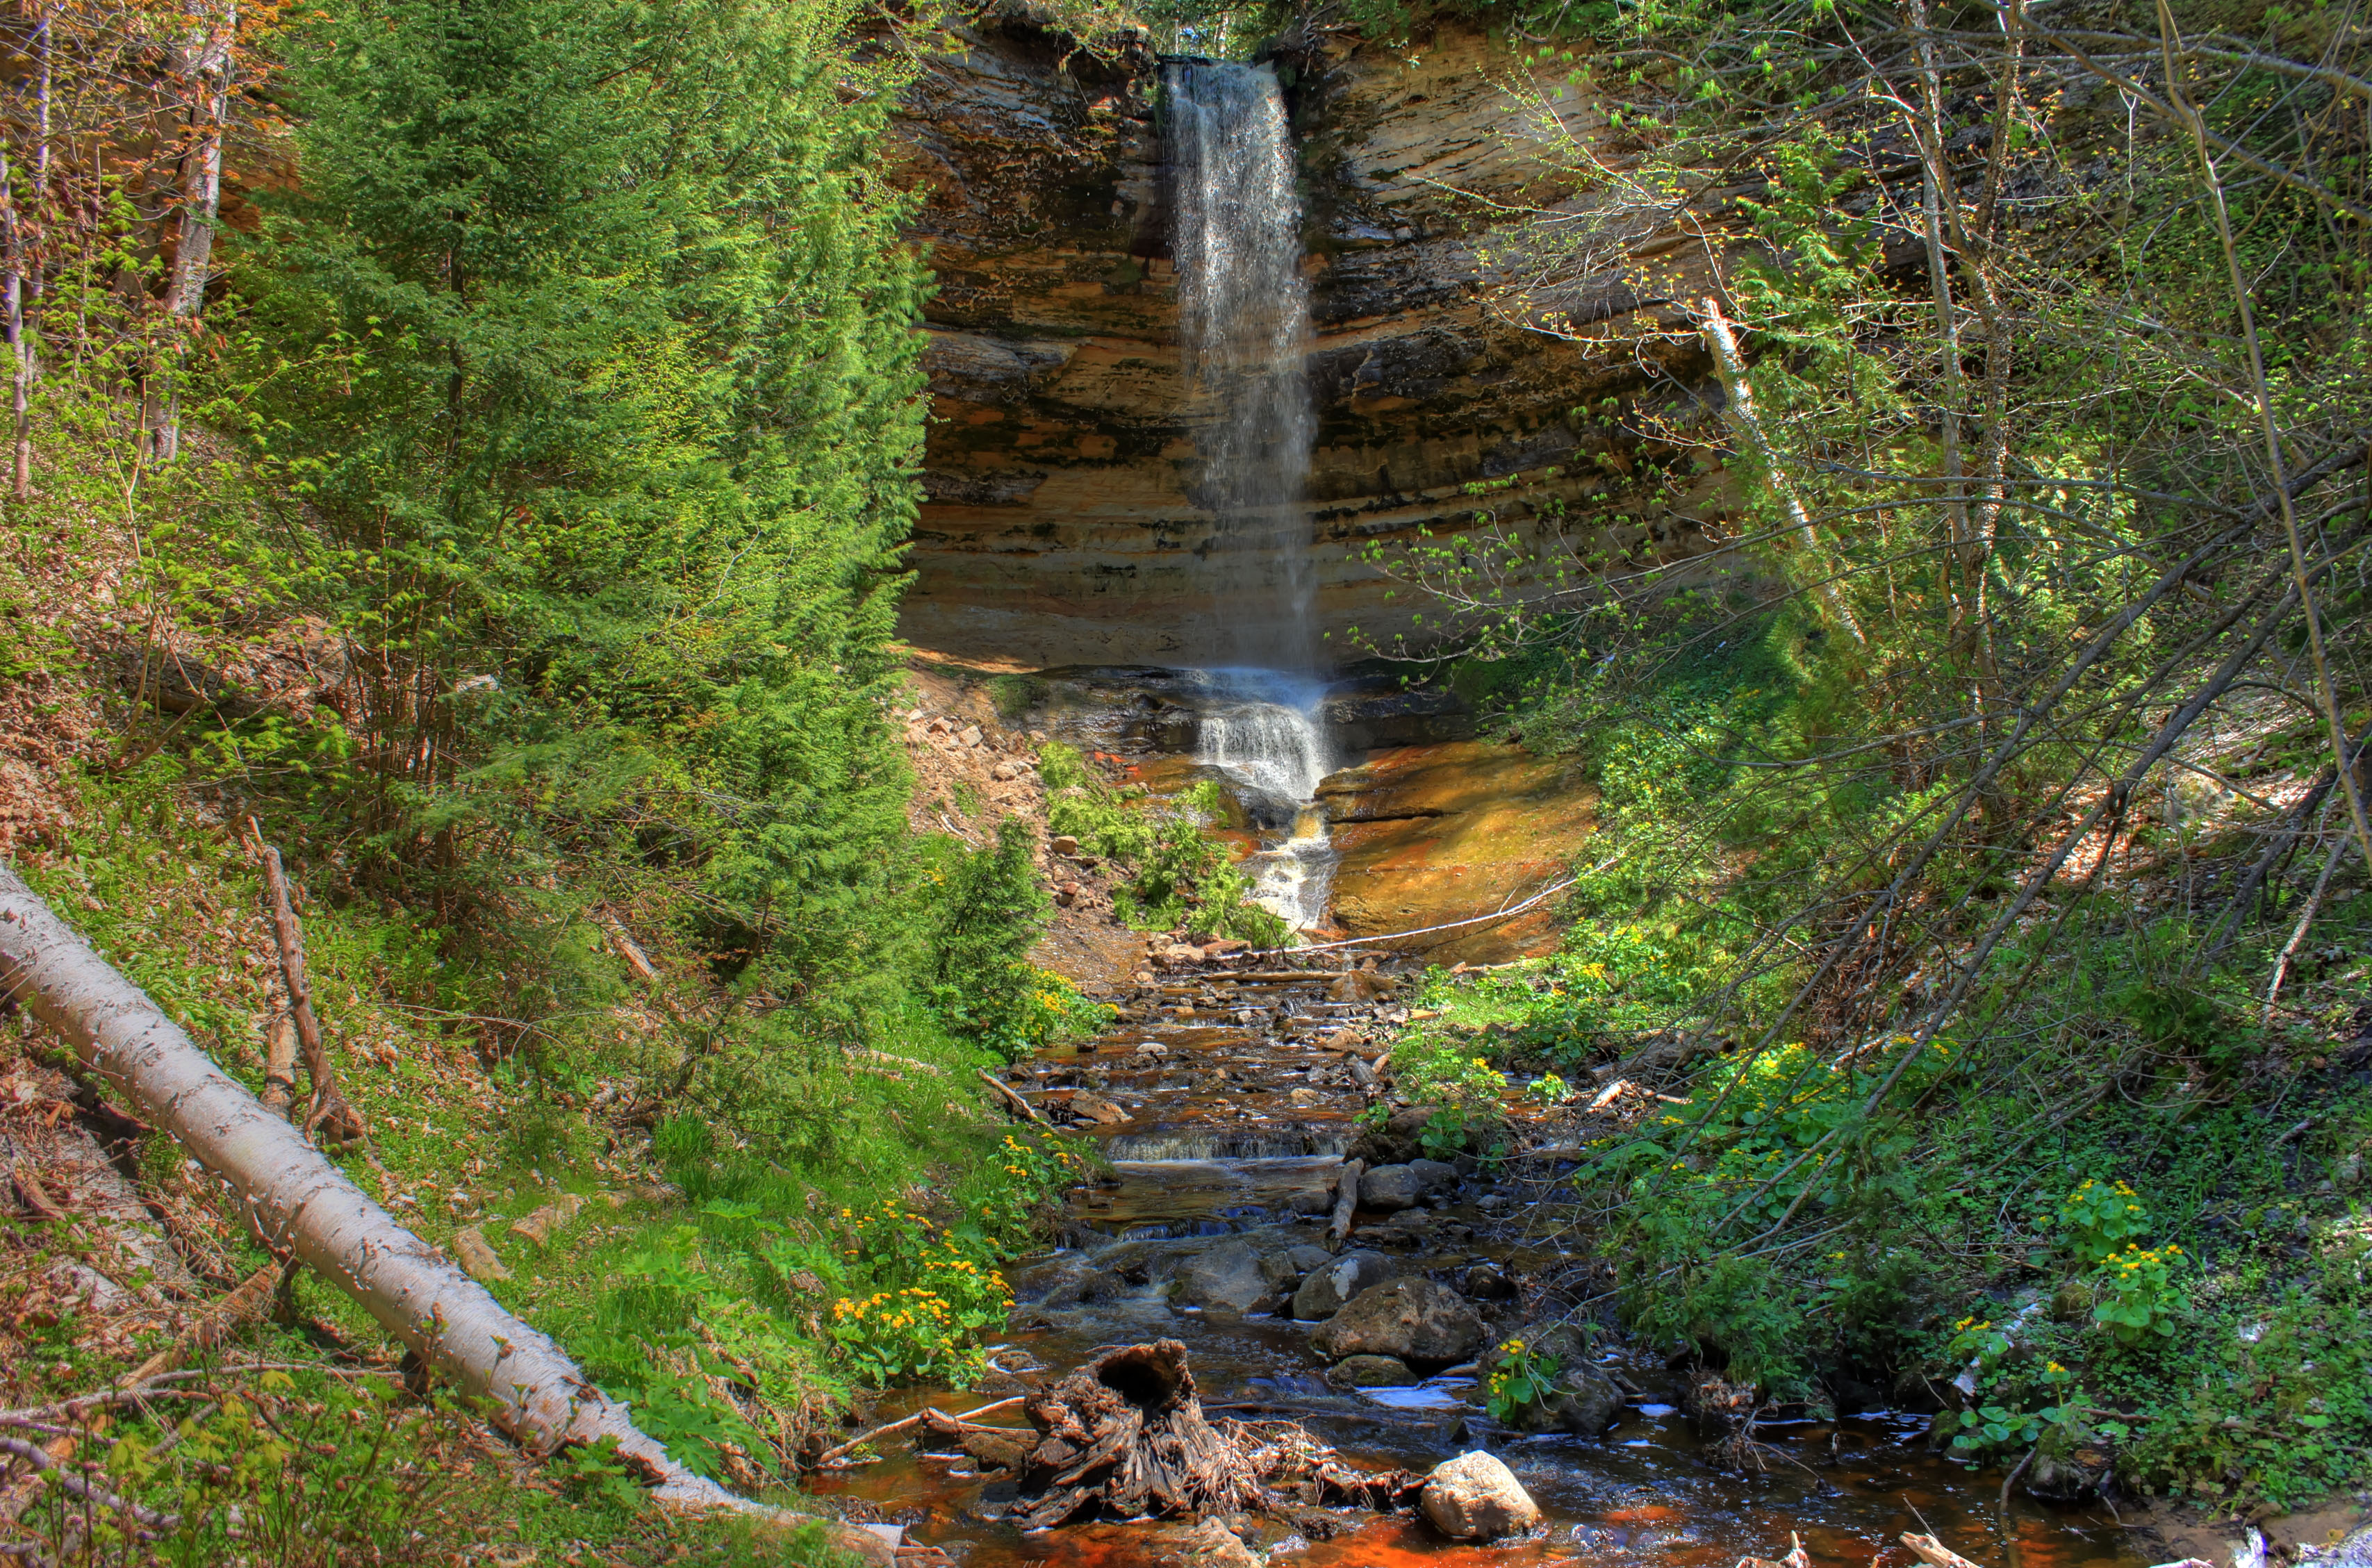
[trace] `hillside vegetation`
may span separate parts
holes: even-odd
[[[1480,539],[1372,552],[1456,631],[1443,645],[1376,651],[1438,663],[1533,746],[1570,752],[1602,789],[1605,833],[1574,893],[1563,954],[1534,970],[1441,989],[1453,1017],[1581,1085],[1630,1086],[1572,1128],[1605,1278],[1573,1291],[1695,1365],[1741,1410],[1942,1404],[1936,1436],[2046,1497],[2078,1498],[2105,1483],[2241,1510],[2292,1505],[2372,1475],[2362,1163],[2372,1138],[2372,901],[2367,458],[2367,62],[2362,19],[2347,8],[2027,7],[1564,6],[1503,14],[1544,64],[1608,104],[1604,134],[1582,140],[1532,95],[1540,159],[1586,193],[1537,215],[1494,261],[1503,317],[1586,343],[1609,290],[1663,304],[1643,392],[1579,409],[1610,483],[1605,512],[1540,521],[1482,507]],[[1646,527],[1715,459],[1732,475],[1713,561],[1667,567]],[[1402,1043],[1404,1062],[1435,1061],[1440,1028]]]

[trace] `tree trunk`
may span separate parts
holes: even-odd
[[[1743,357],[1717,301],[1708,296],[1703,303],[1702,335],[1715,360],[1717,373],[1724,388],[1727,417],[1739,443],[1762,465],[1771,488],[1783,504],[1792,529],[1806,554],[1808,570],[1813,575],[1812,590],[1831,621],[1849,634],[1857,647],[1866,645],[1865,636],[1829,572],[1809,517],[1788,480],[1757,412]]]
[[[179,455],[178,380],[211,273],[211,251],[219,208],[222,161],[238,28],[237,0],[229,0],[209,27],[175,52],[176,74],[189,81],[192,146],[181,161],[175,260],[165,302],[167,341],[144,399],[143,415],[153,460],[169,463]]]
[[[48,17],[40,16],[31,30],[30,52],[35,57],[36,134],[29,188],[30,212],[19,207],[11,192],[6,196],[7,265],[6,327],[12,382],[12,494],[19,503],[31,499],[30,392],[37,368],[30,322],[40,293],[39,247],[29,226],[47,206],[51,86],[50,39]],[[5,154],[0,154],[0,190],[7,185]]]
[[[465,1391],[489,1399],[493,1421],[536,1454],[609,1436],[672,1504],[770,1513],[685,1469],[633,1424],[626,1410],[599,1392],[556,1343],[506,1310],[448,1259],[396,1222],[292,1127],[227,1076],[143,993],[104,961],[8,868],[0,865],[0,992],[23,1005],[72,1044],[86,1067],[102,1076],[217,1179],[257,1227],[357,1302],[386,1330]],[[834,1542],[882,1563],[889,1561],[887,1545],[869,1533],[835,1528]]]

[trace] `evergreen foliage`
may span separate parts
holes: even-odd
[[[237,273],[253,305],[250,414],[259,443],[303,489],[330,536],[342,627],[370,651],[371,680],[354,714],[353,799],[381,864],[457,883],[486,875],[488,847],[614,837],[694,865],[711,923],[757,934],[809,977],[852,972],[866,942],[860,915],[894,865],[907,782],[883,714],[893,668],[886,653],[920,434],[914,319],[922,276],[893,237],[901,202],[869,178],[866,158],[891,83],[842,49],[843,6],[715,3],[671,8],[520,3],[467,6],[428,2],[336,11],[299,38],[292,70],[305,180]]]

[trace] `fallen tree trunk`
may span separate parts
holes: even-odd
[[[102,959],[6,866],[0,865],[0,994],[25,1005],[71,1044],[87,1068],[102,1076],[218,1179],[254,1227],[355,1300],[384,1328],[466,1392],[489,1399],[493,1421],[540,1457],[567,1444],[613,1439],[620,1454],[643,1470],[662,1501],[773,1514],[690,1471],[634,1425],[626,1410],[599,1392],[553,1341],[511,1314],[443,1254],[399,1224],[297,1132],[221,1071],[146,995]],[[833,1527],[835,1543],[886,1562],[888,1551],[877,1535]]]

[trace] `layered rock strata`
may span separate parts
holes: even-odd
[[[1192,501],[1198,433],[1183,395],[1157,113],[1158,58],[1139,41],[1092,52],[1034,25],[980,26],[922,74],[898,122],[898,177],[925,192],[913,226],[940,279],[927,315],[934,415],[903,631],[920,648],[983,668],[1202,663],[1221,646],[1231,606],[1215,602],[1206,562],[1218,519]],[[1370,547],[1493,528],[1559,559],[1674,563],[1703,553],[1699,526],[1721,497],[1686,459],[1681,479],[1645,479],[1639,442],[1578,413],[1638,394],[1658,353],[1693,379],[1693,352],[1661,300],[1635,298],[1617,276],[1581,293],[1601,343],[1561,342],[1503,320],[1489,269],[1519,210],[1571,198],[1525,144],[1527,114],[1504,87],[1517,63],[1479,33],[1445,24],[1420,42],[1396,46],[1337,34],[1299,39],[1278,60],[1296,116],[1316,336],[1309,366],[1320,425],[1309,485],[1316,619],[1345,663],[1369,640],[1408,633],[1417,604],[1367,561]],[[1585,140],[1604,134],[1599,115],[1573,87],[1543,78],[1537,109]]]

